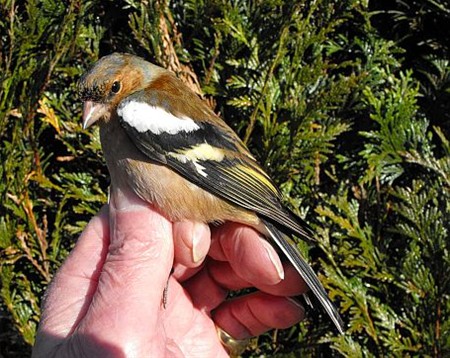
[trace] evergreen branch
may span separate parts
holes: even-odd
[[[276,68],[279,64],[281,60],[284,53],[285,48],[286,40],[289,34],[289,25],[286,25],[283,29],[280,37],[277,52],[265,77],[263,87],[260,93],[259,98],[251,115],[249,121],[243,140],[244,143],[248,143],[249,140],[254,128],[259,110],[263,100],[265,99],[269,86],[269,84]]]

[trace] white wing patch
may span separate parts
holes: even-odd
[[[209,176],[208,175],[205,170],[205,167],[199,164],[198,161],[193,161],[193,163],[196,169],[199,174],[205,177]]]
[[[219,162],[224,159],[224,155],[223,151],[219,148],[214,147],[206,143],[202,143],[187,149],[182,149],[175,152],[169,152],[168,155],[175,158],[183,163],[187,163],[187,161],[191,161],[194,165],[197,172],[202,176],[207,177],[208,175],[205,167],[200,164],[199,161],[210,160]]]
[[[159,107],[151,106],[143,102],[131,101],[127,101],[120,104],[117,111],[118,115],[122,117],[124,121],[141,133],[149,131],[157,135],[162,133],[175,134],[182,132],[190,132],[200,129],[199,125],[192,119],[186,116],[178,117],[170,113]]]
[[[196,170],[199,174],[205,177],[209,176],[208,175],[205,170],[205,167],[198,163],[198,158],[187,158],[185,155],[171,152],[167,154],[174,158],[183,163],[187,163],[187,161],[191,161],[193,163]]]
[[[220,148],[214,147],[209,144],[205,142],[200,144],[195,145],[190,148],[182,150],[179,150],[175,153],[183,156],[187,159],[192,161],[197,160],[211,160],[219,162],[224,159],[224,152]]]

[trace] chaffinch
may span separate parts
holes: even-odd
[[[218,223],[232,221],[249,225],[274,242],[288,258],[317,298],[340,332],[343,333],[343,322],[316,275],[297,249],[292,234],[310,241],[312,231],[302,220],[281,204],[281,193],[231,128],[206,105],[199,97],[171,72],[130,54],[114,53],[99,60],[79,81],[79,95],[84,102],[83,127],[87,128],[97,122],[100,126],[100,136],[102,147],[111,179],[111,187],[131,190],[141,198],[155,206],[172,221],[190,220],[208,223]]]

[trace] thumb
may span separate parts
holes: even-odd
[[[120,336],[125,340],[132,339],[136,344],[141,338],[147,342],[152,334],[161,334],[161,330],[155,329],[159,322],[163,291],[166,286],[173,262],[173,251],[172,224],[164,217],[135,195],[117,188],[112,190],[110,205],[110,246],[99,279],[97,290],[93,297],[90,309],[85,318],[85,329],[95,331],[102,327],[108,327],[106,340],[112,339],[115,343]]]

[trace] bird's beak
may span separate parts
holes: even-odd
[[[86,101],[84,102],[83,113],[83,129],[87,129],[102,117],[106,114],[107,110],[106,105],[101,103],[97,103],[90,101]]]

